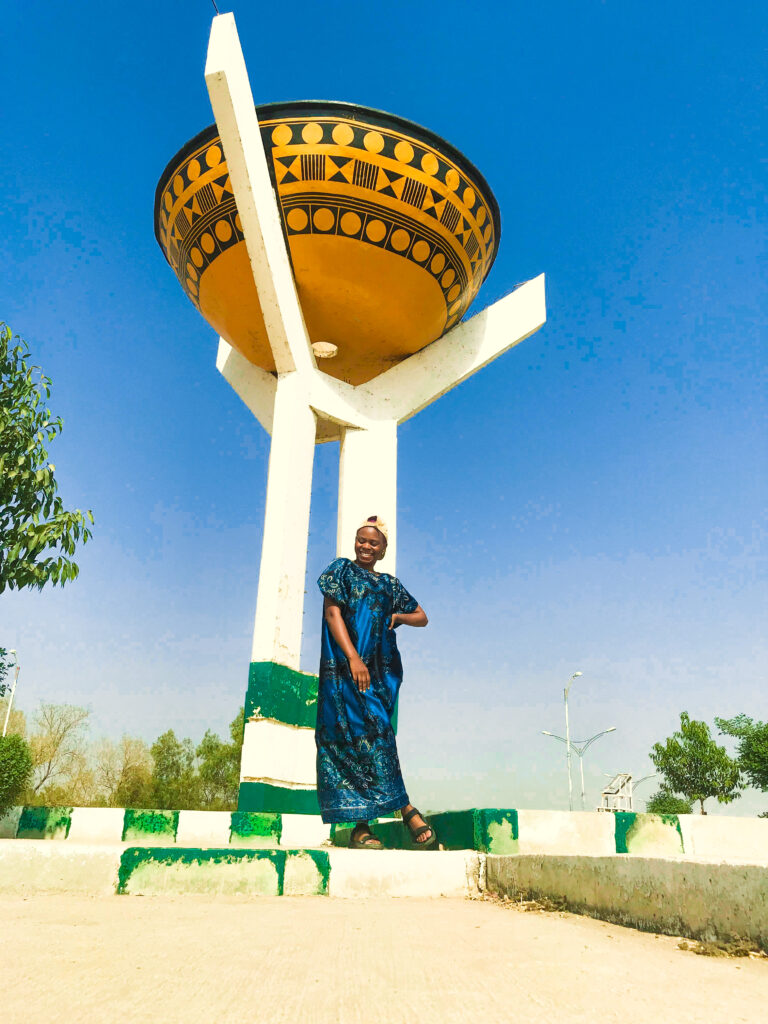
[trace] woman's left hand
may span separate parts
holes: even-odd
[[[399,613],[393,613],[391,616],[389,626],[389,630],[394,630],[397,626],[401,624],[401,619]]]

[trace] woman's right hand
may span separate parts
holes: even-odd
[[[362,660],[357,656],[349,658],[349,666],[354,681],[360,693],[364,693],[370,688],[370,674],[368,669]]]

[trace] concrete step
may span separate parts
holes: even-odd
[[[483,856],[471,851],[356,851],[339,849],[273,848],[212,848],[169,846],[127,846],[120,844],[51,843],[44,840],[0,840],[0,893],[30,895],[54,893],[151,895],[197,893],[254,897],[264,895],[319,895],[337,897],[445,897],[462,898],[480,893]]]

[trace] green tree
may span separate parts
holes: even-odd
[[[208,730],[197,748],[196,754],[199,761],[199,773],[202,805],[207,809],[236,809],[239,784],[244,709],[242,707],[230,726],[231,743],[226,743],[217,735]]]
[[[740,768],[750,785],[764,792],[768,792],[768,722],[756,721],[743,714],[730,719],[716,718],[715,722],[721,733],[738,739],[736,756]]]
[[[19,338],[14,339],[7,325],[0,323],[0,590],[28,587],[40,589],[47,583],[62,585],[78,576],[79,568],[72,559],[78,542],[87,542],[92,534],[86,523],[93,523],[92,512],[65,511],[54,475],[55,466],[48,461],[48,446],[62,430],[63,420],[54,417],[47,406],[52,382],[31,362],[27,344]]]
[[[9,686],[6,680],[11,667],[10,655],[7,649],[0,647],[0,697],[4,696]]]
[[[162,734],[155,742],[150,749],[153,761],[152,782],[152,806],[161,809],[193,809],[199,807],[200,791],[199,779],[195,769],[195,748],[190,739],[178,740],[172,729]]]
[[[646,802],[646,811],[650,813],[663,814],[690,814],[692,811],[692,804],[687,800],[662,787]]]
[[[663,789],[673,793],[679,793],[687,800],[699,802],[701,813],[705,814],[704,801],[713,796],[721,803],[727,804],[740,796],[739,790],[743,788],[738,764],[729,756],[725,748],[717,744],[705,722],[691,719],[686,711],[680,714],[680,729],[664,742],[654,744],[650,758],[657,770],[664,778]]]
[[[33,769],[32,755],[26,742],[20,735],[8,735],[0,738],[0,819],[12,808],[27,784]]]

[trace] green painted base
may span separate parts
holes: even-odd
[[[258,782],[240,782],[238,799],[238,811],[283,813],[288,814],[306,814],[319,815],[320,811],[315,790],[295,790]]]
[[[270,719],[293,726],[315,728],[318,677],[271,662],[254,662],[250,664],[247,694],[245,700],[245,722],[254,717]]]

